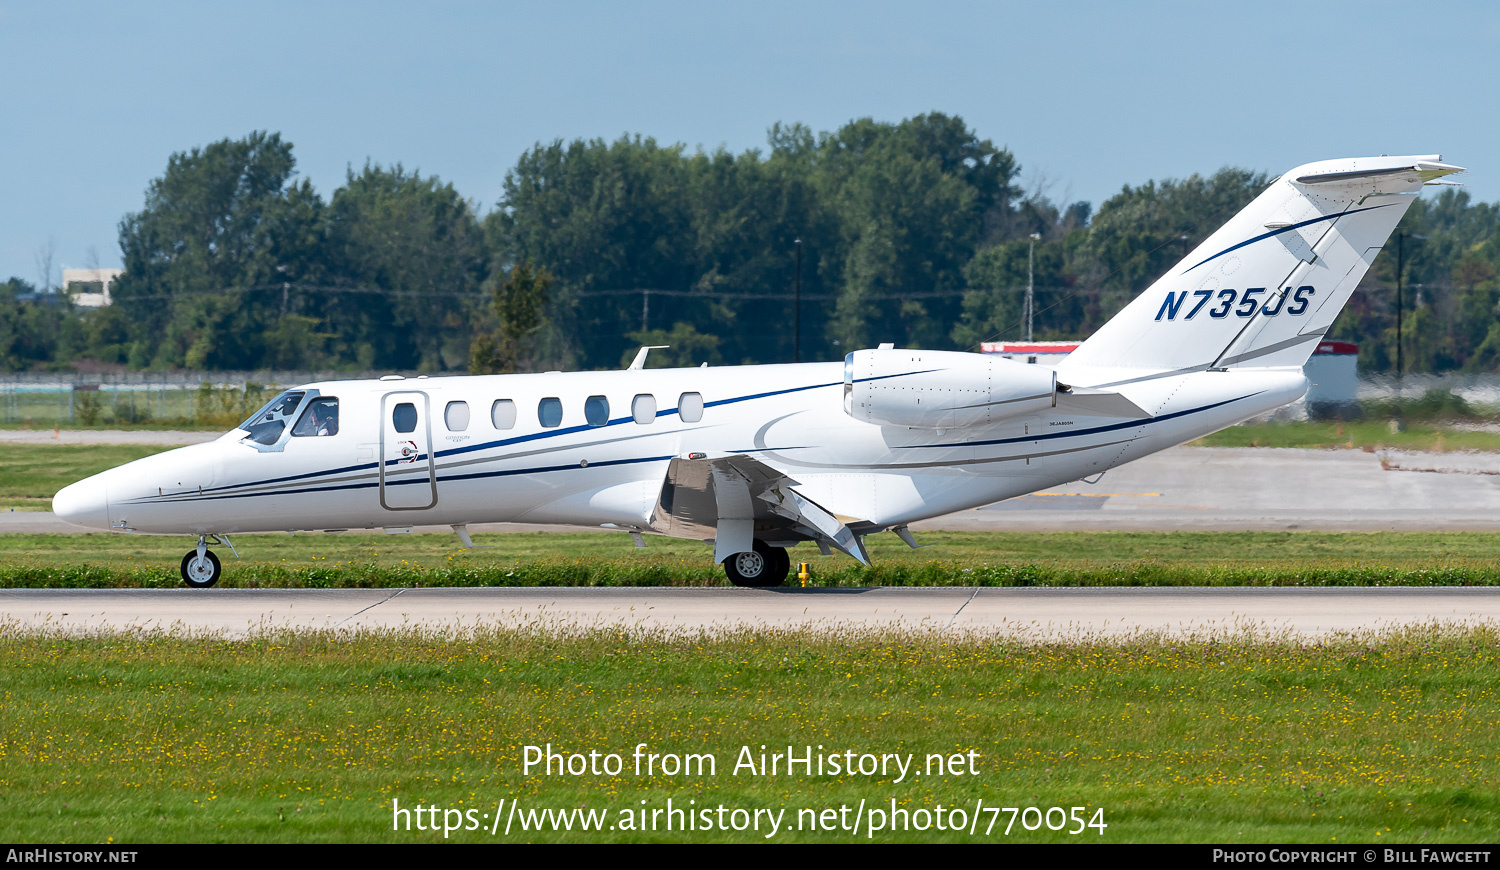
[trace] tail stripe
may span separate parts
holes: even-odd
[[[1310,225],[1324,221],[1333,221],[1345,216],[1381,208],[1389,207],[1393,203],[1387,203],[1358,209],[1353,209],[1322,216],[1273,230],[1227,248],[1201,261],[1188,269],[1184,270],[1184,274],[1222,256],[1260,241],[1271,238],[1284,233],[1294,231]]]

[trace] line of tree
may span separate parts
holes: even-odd
[[[1034,263],[1037,339],[1084,338],[1268,184],[1266,174],[1239,169],[1125,187],[1093,212],[1088,203],[1054,203],[1042,189],[1024,190],[1015,156],[972,131],[959,118],[933,113],[890,124],[863,119],[818,135],[801,124],[773,126],[764,152],[693,151],[641,137],[537,144],[506,173],[501,199],[486,213],[436,176],[366,163],[326,199],[296,173],[292,145],[274,133],[257,133],[172,155],[162,176],[150,182],[142,209],[119,224],[124,273],[113,286],[113,306],[87,310],[52,300],[18,277],[0,284],[0,368],[259,369],[407,370],[438,372],[618,367],[642,344],[672,345],[653,365],[784,362],[793,359],[794,240],[802,244],[801,359],[830,359],[886,340],[905,346],[966,349],[986,340],[1021,337],[1022,294]],[[1500,205],[1475,203],[1459,188],[1418,200],[1404,220],[1404,356],[1411,371],[1500,371]],[[1395,363],[1395,244],[1379,257],[1330,337],[1359,342],[1364,371],[1389,372]]]

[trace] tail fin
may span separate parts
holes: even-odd
[[[1182,372],[1241,366],[1302,366],[1327,330],[1423,185],[1463,168],[1440,163],[1440,155],[1330,160],[1306,165],[1290,170],[1083,343],[1064,363],[1065,369],[1102,368]]]

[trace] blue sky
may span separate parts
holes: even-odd
[[[506,170],[537,141],[641,134],[698,148],[763,149],[767,127],[779,119],[826,131],[863,115],[890,121],[933,110],[960,115],[981,135],[1013,151],[1028,187],[1042,186],[1053,199],[1102,201],[1123,185],[1237,165],[1277,173],[1309,160],[1380,153],[1434,153],[1473,169],[1465,179],[1477,200],[1500,201],[1500,5],[1480,3],[895,3],[889,2],[629,3],[49,3],[0,1],[0,273],[38,282],[37,253],[51,246],[55,266],[118,265],[117,225],[174,152],[259,129],[279,132],[294,144],[300,170],[327,197],[351,165],[400,163],[451,182],[483,211],[494,208]]]

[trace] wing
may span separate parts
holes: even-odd
[[[716,564],[736,553],[752,550],[756,530],[819,542],[840,550],[864,564],[870,563],[861,539],[840,519],[797,491],[798,481],[746,454],[731,454],[720,458],[672,459],[650,522],[652,530],[669,536],[713,540]]]

